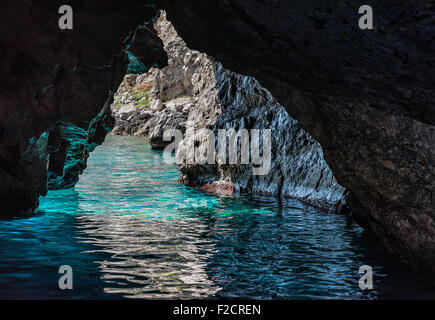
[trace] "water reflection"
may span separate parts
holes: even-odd
[[[109,293],[119,293],[126,297],[145,298],[199,298],[214,295],[220,288],[211,281],[206,272],[207,259],[215,252],[213,243],[209,243],[201,238],[200,233],[207,227],[198,220],[195,224],[173,220],[155,220],[147,223],[143,218],[132,216],[113,216],[109,218],[100,215],[96,216],[80,216],[79,221],[79,240],[85,243],[90,243],[98,248],[86,252],[90,254],[101,253],[109,256],[105,259],[97,260],[102,278],[105,282],[104,292]]]
[[[375,237],[342,216],[324,213],[295,201],[279,202],[271,199],[219,197],[177,184],[177,167],[163,164],[161,153],[152,151],[141,137],[109,137],[107,142],[92,154],[86,171],[75,189],[51,192],[40,202],[45,215],[29,219],[0,222],[0,298],[211,298],[215,297],[309,299],[314,298],[354,299],[435,297],[417,276],[386,254]],[[358,268],[363,264],[373,265],[375,273],[375,289],[367,294],[358,288]],[[74,291],[60,291],[57,287],[57,268],[63,264],[72,265],[74,272]]]

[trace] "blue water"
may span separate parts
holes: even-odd
[[[161,152],[151,150],[144,138],[111,136],[92,153],[86,170],[76,187],[68,190],[52,191],[41,201],[40,208],[43,213],[32,218],[0,222],[0,298],[35,299],[55,299],[78,298],[88,299],[151,298],[212,298],[361,299],[430,298],[435,296],[420,278],[386,253],[374,235],[358,226],[345,216],[325,213],[296,201],[281,202],[276,200],[244,197],[220,197],[178,184],[176,180],[179,174],[176,165],[163,164]],[[374,289],[369,292],[360,291],[358,267],[365,264],[374,268]],[[60,290],[58,286],[58,270],[61,265],[70,265],[73,269],[73,290]]]

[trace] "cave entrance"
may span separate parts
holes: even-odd
[[[220,63],[201,53],[188,49],[168,22],[162,19],[160,30],[169,59],[168,67],[145,70],[134,53],[134,46],[128,48],[132,65],[113,101],[109,100],[86,130],[66,120],[57,124],[48,140],[45,132],[31,143],[34,152],[24,152],[25,160],[45,164],[44,146],[49,148],[48,168],[50,192],[41,201],[41,208],[46,214],[30,219],[0,223],[0,248],[9,248],[0,253],[2,283],[9,285],[0,287],[0,296],[24,297],[22,293],[38,297],[59,298],[59,290],[53,289],[53,271],[62,265],[73,266],[76,291],[64,293],[64,297],[181,298],[230,297],[264,298],[364,298],[358,286],[356,270],[365,263],[373,264],[379,278],[372,296],[382,298],[407,297],[399,289],[405,272],[398,277],[392,276],[400,268],[383,250],[376,239],[343,215],[332,215],[316,208],[339,211],[345,202],[345,189],[338,184],[323,158],[322,149],[254,78],[240,75],[225,69]],[[160,149],[166,146],[163,136],[167,128],[187,131],[190,126],[216,131],[222,128],[272,130],[272,170],[266,175],[254,176],[249,165],[165,163]],[[77,72],[75,68],[57,70],[56,79],[62,78],[62,74]],[[99,72],[108,66],[85,69],[98,79]],[[32,289],[23,291],[23,274]],[[208,141],[199,137],[195,143],[200,147]],[[105,142],[96,148],[111,130]],[[152,41],[144,43],[153,49]],[[79,176],[87,165],[87,169],[79,180]],[[183,184],[175,183],[178,176]],[[235,193],[247,194],[238,198]]]
[[[52,154],[49,169],[49,185],[53,190],[74,185],[85,168],[88,155],[105,136],[114,120],[114,127],[109,135],[145,136],[153,149],[162,150],[172,142],[164,136],[174,129],[185,137],[178,145],[177,160],[181,174],[179,181],[187,185],[199,187],[209,191],[228,194],[252,194],[284,198],[294,198],[326,210],[341,211],[345,206],[346,190],[338,184],[324,159],[321,146],[292,119],[276,99],[253,78],[240,75],[225,69],[221,64],[205,54],[189,49],[162,12],[153,25],[162,42],[168,57],[168,66],[161,68],[154,67],[148,70],[135,59],[131,60],[129,71],[134,73],[127,74],[118,89],[110,108],[106,105],[93,126],[92,138],[87,137],[85,131],[69,124],[60,124],[55,133],[62,137],[56,152]],[[226,132],[229,144],[238,145],[238,150],[229,147],[220,159],[222,143],[218,141],[222,136],[222,131],[229,129],[238,133],[232,136]],[[195,155],[207,153],[207,163],[189,162],[189,152],[193,147]],[[255,159],[263,161],[267,153],[267,171],[260,168],[266,163],[255,163]],[[56,163],[58,159],[66,159],[63,172]],[[245,146],[251,156],[252,164],[245,160]],[[266,131],[269,135],[270,144],[265,143]],[[263,151],[262,158],[259,151],[253,152],[256,146]],[[197,133],[206,129],[209,136]],[[239,161],[231,162],[234,154]],[[246,137],[241,133],[248,133],[251,137]],[[253,139],[256,132],[259,141]],[[214,156],[210,151],[210,142],[212,146]],[[245,145],[245,137],[250,144]]]

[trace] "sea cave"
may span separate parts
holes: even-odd
[[[358,28],[359,6],[349,1],[195,1],[73,0],[68,4],[74,13],[66,27],[60,29],[61,1],[4,1],[1,5],[0,65],[0,298],[5,299],[379,299],[434,299],[435,260],[434,161],[435,130],[434,7],[425,1],[372,1],[374,28]],[[74,271],[74,289],[60,290],[59,267],[67,265]],[[367,266],[373,271],[374,285],[363,289],[359,280]]]

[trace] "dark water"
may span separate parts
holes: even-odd
[[[219,197],[177,184],[178,171],[175,165],[163,164],[161,152],[152,151],[142,137],[108,137],[107,142],[92,153],[88,168],[74,189],[50,192],[41,202],[42,215],[27,219],[0,222],[0,298],[212,298],[216,297],[314,299],[434,298],[424,281],[386,254],[375,237],[343,216],[325,213],[304,205],[297,201],[281,202],[270,199],[255,199],[244,197]],[[365,264],[374,268],[374,289],[367,294],[358,287],[359,267]],[[58,270],[60,265],[70,265],[74,272],[74,289],[61,291],[58,287]]]

